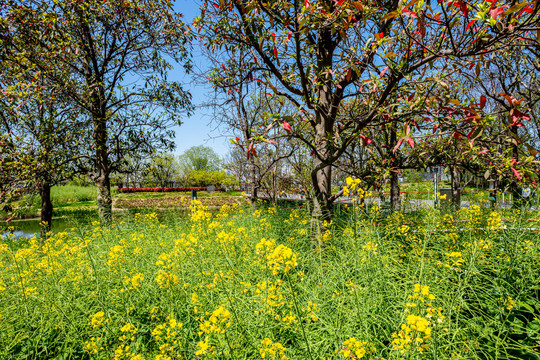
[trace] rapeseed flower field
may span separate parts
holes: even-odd
[[[5,237],[0,243],[0,359],[129,359],[133,360],[218,359],[540,359],[540,261],[538,225],[516,210],[503,213],[475,206],[449,215],[433,209],[383,216],[376,207],[367,214],[355,206],[343,210],[330,225],[322,243],[314,246],[311,237],[316,230],[303,209],[281,210],[271,207],[223,206],[219,212],[211,211],[195,201],[189,215],[160,221],[156,213],[140,214],[107,227],[94,223],[92,227],[52,234],[41,249],[37,238],[25,242]]]

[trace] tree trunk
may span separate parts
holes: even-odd
[[[391,185],[390,189],[391,207],[392,211],[399,211],[401,203],[400,193],[399,180],[398,173],[392,171],[391,174],[391,180],[390,178]]]
[[[524,205],[523,198],[516,181],[512,181],[511,186],[511,191],[513,200],[512,200],[514,208],[519,208]],[[513,160],[518,161],[519,159],[519,150],[516,142],[512,147]],[[510,126],[509,129],[512,136],[518,139],[518,126]]]
[[[450,167],[451,177],[451,184],[453,211],[458,211],[461,207],[461,195],[460,176],[457,165],[453,165]]]
[[[399,211],[401,203],[400,194],[399,179],[396,166],[396,162],[397,155],[391,150],[395,148],[397,141],[397,119],[393,119],[388,128],[389,133],[387,136],[387,144],[390,146],[387,146],[387,160],[389,160],[390,170],[390,200],[391,212]]]
[[[109,164],[107,143],[106,116],[97,116],[94,120],[94,133],[96,152],[96,172],[95,181],[97,189],[97,203],[99,218],[102,224],[106,225],[111,222],[112,214],[112,202],[110,186],[110,168]]]
[[[312,220],[315,224],[316,234],[316,242],[313,246],[318,246],[322,245],[324,235],[327,229],[327,223],[331,220],[332,216],[331,187],[331,166],[325,164],[317,157],[314,158],[313,169],[311,173],[314,191],[313,203]]]
[[[252,205],[256,204],[256,203],[258,196],[258,189],[259,187],[257,179],[257,170],[255,164],[255,160],[253,156],[251,156],[250,159],[249,163],[250,169],[250,182],[249,186],[250,190],[250,200]]]
[[[43,247],[44,243],[47,239],[47,234],[51,229],[52,218],[53,210],[53,206],[51,200],[50,191],[51,193],[51,187],[49,182],[45,182],[40,188],[39,191],[41,199],[41,219],[40,228],[41,232],[40,243],[40,249]]]
[[[331,188],[332,174],[332,165],[331,161],[334,148],[332,144],[334,137],[334,125],[337,117],[338,109],[336,98],[336,94],[332,94],[331,90],[334,86],[331,74],[327,74],[322,77],[317,90],[318,99],[315,109],[314,129],[315,133],[314,143],[315,147],[315,153],[311,175],[314,190],[312,220],[316,226],[315,241],[314,246],[322,246],[328,225],[332,218],[332,205],[333,201]],[[333,66],[333,54],[334,46],[331,27],[320,30],[316,53],[317,63],[317,72],[322,73]]]
[[[98,169],[98,175],[95,180],[97,189],[97,203],[99,218],[102,224],[106,225],[110,223],[112,216],[112,201],[110,187],[110,180],[108,171],[102,169]]]

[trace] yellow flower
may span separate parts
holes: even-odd
[[[204,341],[200,341],[197,343],[197,347],[198,349],[195,353],[196,356],[204,355],[210,348],[209,342],[209,338],[207,336]]]
[[[261,341],[261,347],[259,350],[260,355],[262,359],[277,359],[286,360],[288,359],[285,354],[286,348],[281,344],[277,342],[273,342],[268,338],[266,338]]]
[[[363,358],[367,354],[372,354],[376,352],[376,348],[372,346],[369,342],[356,340],[356,338],[352,337],[345,341],[343,345],[343,349],[339,352],[346,358],[354,358],[359,359]]]
[[[229,311],[222,306],[219,307],[219,308],[213,311],[208,320],[206,320],[200,324],[199,336],[205,333],[209,334],[210,333],[222,334],[225,333],[225,329],[230,327],[232,324],[231,315]]]
[[[273,274],[276,275],[281,271],[283,271],[283,273],[287,273],[290,269],[295,267],[298,265],[297,260],[297,254],[293,253],[293,250],[282,244],[275,248],[275,249],[272,253],[267,256],[268,263],[272,268]]]
[[[103,311],[99,311],[91,317],[90,323],[94,328],[98,327],[102,325],[105,319],[104,316],[105,315]]]
[[[144,278],[144,275],[141,273],[137,273],[131,278],[126,276],[125,278],[124,276],[124,281],[129,287],[129,289],[136,289],[140,287],[141,282]]]

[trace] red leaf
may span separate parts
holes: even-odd
[[[512,109],[510,112],[511,117],[512,115],[512,120],[514,121],[518,119],[524,119],[530,121],[531,119],[532,118],[528,115],[524,113],[523,113],[517,109]]]
[[[401,145],[403,141],[403,139],[400,139],[397,144],[393,149],[393,153],[394,153],[398,150]]]
[[[383,77],[386,72],[387,71],[389,67],[387,66],[381,71],[380,76],[381,77]]]
[[[289,30],[287,37],[287,41],[289,41],[290,40],[292,36],[292,32],[290,31]]]
[[[401,13],[403,13],[403,15],[410,17],[416,18],[417,17],[416,13],[413,12],[409,10],[405,10]]]
[[[347,82],[351,80],[352,74],[352,69],[349,68],[347,72],[346,78]]]
[[[460,8],[460,9],[463,13],[466,18],[468,17],[469,10],[467,4],[464,2],[460,0],[455,2],[454,1],[453,5]]]
[[[275,45],[273,48],[274,55],[277,59],[278,57],[278,53]]]
[[[458,132],[454,132],[453,137],[458,140],[460,140],[463,135],[462,134]]]
[[[281,125],[286,131],[292,131],[292,129],[290,125],[291,124],[289,124],[285,121],[283,121]]]
[[[371,144],[373,143],[372,139],[369,138],[363,135],[359,135],[359,136],[362,140],[364,144],[364,145]]]
[[[483,94],[480,98],[480,108],[483,109],[485,107],[487,99],[486,98]]]
[[[220,9],[220,6],[218,4],[214,3],[213,2],[213,6],[218,9]]]
[[[508,9],[508,5],[506,5],[498,8],[494,8],[490,10],[490,14],[493,20],[497,20],[497,17],[504,12],[507,7]]]
[[[476,20],[473,20],[469,22],[466,28],[466,31],[468,31],[471,26],[472,26],[475,21]],[[474,62],[471,66],[471,69],[473,65],[474,67]]]
[[[476,130],[477,126],[474,126],[471,131],[467,134],[467,139],[470,139],[471,136],[475,130]]]
[[[304,6],[307,8],[310,6],[310,1],[309,0],[305,0]]]
[[[521,175],[517,170],[512,167],[511,169],[513,172],[514,176],[516,176],[518,180],[521,179]]]
[[[256,157],[256,152],[254,150],[254,144],[252,140],[248,146],[247,151],[247,159],[249,159],[251,153],[253,153]]]
[[[415,146],[414,139],[412,138],[410,138],[407,140],[409,144],[411,147],[412,148],[414,149],[414,144]]]
[[[278,143],[274,140],[263,140],[268,143],[272,143],[276,144]]]

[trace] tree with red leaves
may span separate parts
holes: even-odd
[[[218,0],[206,2],[196,23],[207,49],[214,50],[225,48],[240,48],[251,53],[253,58],[249,66],[250,71],[246,80],[258,83],[275,96],[294,105],[297,110],[292,119],[275,119],[290,131],[290,135],[301,138],[314,153],[311,175],[315,196],[313,218],[318,220],[320,233],[325,232],[324,223],[332,217],[332,204],[337,195],[331,190],[332,166],[342,155],[350,144],[366,126],[380,119],[387,110],[389,97],[405,82],[413,82],[435,73],[455,59],[472,58],[482,66],[482,59],[486,54],[513,43],[519,38],[533,35],[539,19],[537,3],[526,1],[516,5],[509,1],[449,1],[441,0],[436,3],[420,0],[405,2],[398,0],[359,2],[343,0],[296,1],[284,0],[261,2],[253,0]],[[364,106],[357,117],[343,122],[339,121],[343,103],[349,98]],[[231,66],[236,59],[229,59],[223,66]]]

